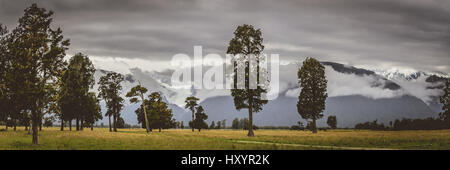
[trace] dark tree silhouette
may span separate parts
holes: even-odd
[[[210,126],[209,129],[215,129],[216,127],[215,123],[216,122],[212,121]],[[219,122],[219,124],[220,124],[220,123]]]
[[[15,106],[23,107],[19,110],[27,110],[30,112],[32,135],[32,144],[38,144],[38,126],[41,122],[44,111],[43,111],[51,97],[48,92],[49,88],[53,88],[55,84],[58,75],[61,71],[65,64],[64,59],[66,50],[69,45],[69,40],[64,40],[61,28],[51,29],[52,18],[53,12],[39,7],[35,4],[33,4],[24,10],[24,16],[19,19],[19,23],[11,34],[7,44],[8,48],[8,52],[14,56],[11,61],[13,68],[9,73],[11,74],[10,80],[15,80],[9,87],[16,88],[17,99],[20,98],[20,104]],[[21,112],[16,110],[16,114]]]
[[[144,108],[144,100],[145,100],[144,96],[145,94],[148,90],[144,87],[141,86],[139,82],[139,85],[136,86],[131,89],[126,95],[126,97],[131,97],[130,102],[131,103],[138,103],[139,101],[140,100],[136,97],[140,97],[141,99],[141,107],[143,110],[145,122],[146,126],[145,125],[147,133],[149,133],[149,122],[147,113],[146,108],[145,106]]]
[[[336,129],[337,127],[337,120],[336,116],[328,116],[327,121],[327,125],[332,129]]]
[[[147,117],[149,121],[149,123],[148,127],[149,131],[152,131],[152,129],[159,129],[159,132],[161,132],[161,129],[175,127],[176,121],[171,117],[173,117],[172,110],[168,108],[168,107],[167,103],[163,101],[160,93],[158,92],[153,92],[147,97],[149,98],[144,100],[145,107],[147,111]],[[145,117],[143,107],[138,108],[134,111],[137,115],[138,122],[142,124],[142,127],[147,129],[147,126],[145,122]]]
[[[205,121],[208,117],[204,111],[203,107],[201,106],[200,106],[196,107],[196,109],[195,118],[193,123],[193,127],[198,129],[199,133],[201,130],[201,129],[205,129],[209,127],[208,126],[206,122]]]
[[[447,126],[450,127],[450,80],[447,80],[445,84],[444,90],[443,88],[444,94],[440,97],[440,101],[442,104],[443,105],[442,108],[443,111],[439,114],[440,118],[446,122],[447,122]]]
[[[254,136],[253,127],[253,112],[258,112],[262,110],[262,106],[269,102],[261,97],[266,92],[266,88],[260,80],[263,71],[260,67],[259,64],[261,60],[260,55],[264,49],[262,34],[260,29],[256,29],[250,25],[245,24],[241,26],[238,26],[234,33],[234,37],[230,40],[229,45],[226,53],[234,55],[233,61],[234,69],[234,76],[233,89],[230,90],[234,100],[234,104],[237,110],[248,109],[249,115],[249,119],[248,136],[250,137]],[[245,73],[243,77],[238,76],[238,70],[245,70]],[[250,81],[250,77],[256,75],[256,83]],[[255,83],[256,88],[251,87],[249,83]],[[252,55],[256,61],[256,63],[251,61]],[[243,88],[239,87],[241,83],[245,83]],[[256,68],[256,71],[252,69],[250,68]]]
[[[93,113],[88,106],[94,107],[95,103],[95,101],[89,97],[93,97],[89,93],[89,89],[92,88],[95,82],[94,77],[95,69],[92,63],[87,56],[81,53],[78,53],[70,59],[68,67],[64,71],[62,75],[62,85],[59,96],[61,96],[59,103],[60,103],[61,111],[60,116],[62,120],[69,121],[76,120],[76,131],[81,130],[83,126],[82,125],[86,118],[90,117],[91,118],[95,116],[87,114],[96,114],[94,111]],[[94,103],[87,103],[89,102],[94,102]]]
[[[318,61],[313,58],[308,58],[303,62],[303,66],[299,69],[298,74],[299,83],[301,87],[301,91],[298,99],[297,108],[299,113],[303,119],[312,119],[311,128],[313,133],[317,133],[316,120],[323,117],[322,113],[325,108],[325,101],[327,97],[326,89],[327,85],[327,81],[325,75],[325,69],[323,65]]]
[[[123,107],[123,103],[124,99],[120,96],[120,92],[122,89],[121,83],[124,79],[123,75],[113,72],[108,72],[106,75],[101,77],[99,83],[99,98],[104,99],[106,103],[107,109],[107,111],[105,115],[109,117],[109,123],[110,131],[118,132],[117,131],[117,120],[120,116],[120,111],[121,111]],[[111,130],[111,127],[111,115],[113,118],[113,126]]]
[[[186,98],[185,103],[186,103],[185,108],[191,110],[192,115],[192,119],[191,122],[193,122],[195,118],[194,117],[195,107],[199,104],[197,103],[199,99],[193,96],[191,96]],[[192,132],[194,132],[194,128],[195,127],[191,126],[192,130]]]

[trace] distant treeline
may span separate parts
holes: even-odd
[[[437,118],[433,118],[429,117],[431,118],[419,119],[409,119],[405,118],[401,119],[402,120],[397,119],[393,122],[391,121],[388,126],[386,126],[382,123],[378,123],[377,120],[370,122],[359,123],[355,125],[355,129],[359,129],[380,130],[433,130],[446,129],[450,129],[450,122],[442,119]]]

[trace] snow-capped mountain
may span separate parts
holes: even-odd
[[[328,81],[327,93],[329,97],[326,102],[325,118],[329,115],[337,115],[339,127],[351,127],[358,123],[377,119],[386,124],[393,119],[404,118],[421,118],[435,116],[440,112],[440,106],[438,99],[442,92],[443,83],[449,78],[443,74],[419,72],[408,74],[403,73],[397,70],[371,70],[330,62],[322,62],[326,69],[326,74]],[[190,112],[184,109],[184,101],[187,96],[194,95],[200,98],[200,102],[209,116],[208,122],[226,119],[229,126],[233,118],[247,116],[247,110],[236,111],[229,90],[223,89],[196,89],[192,88],[184,89],[173,87],[171,77],[174,70],[169,69],[161,71],[145,71],[133,67],[128,74],[124,74],[125,80],[122,84],[123,88],[122,94],[125,99],[125,93],[140,82],[151,91],[158,91],[162,93],[173,111],[175,119],[187,122],[191,119]],[[297,63],[287,63],[280,65],[279,88],[278,98],[270,101],[255,117],[255,124],[261,126],[290,126],[301,120],[296,108],[297,98],[300,90],[296,74],[298,69],[301,65]],[[134,110],[139,106],[130,104],[127,99],[122,114],[126,122],[130,124],[137,124],[136,116]],[[107,71],[98,69],[95,74],[96,82],[98,82],[99,78],[107,73]],[[319,126],[326,126],[326,118],[318,121]],[[92,91],[97,91],[97,84]],[[203,72],[210,68],[204,67]]]

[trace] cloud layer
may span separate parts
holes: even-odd
[[[247,23],[262,29],[267,53],[279,53],[282,60],[298,60],[302,57],[309,56],[315,57],[323,61],[331,61],[354,65],[367,65],[384,68],[397,67],[413,68],[418,70],[450,72],[450,1],[442,0],[399,0],[395,1],[385,0],[340,0],[284,0],[280,1],[262,0],[248,0],[244,1],[234,0],[177,0],[171,1],[155,0],[151,1],[137,0],[126,1],[114,0],[82,0],[78,1],[60,0],[41,0],[38,5],[54,11],[55,24],[62,27],[65,35],[70,38],[72,43],[69,53],[83,52],[91,56],[97,56],[98,62],[103,59],[107,62],[112,57],[158,61],[170,60],[172,56],[178,53],[186,53],[192,56],[194,45],[203,45],[204,54],[212,52],[221,54],[225,53],[228,41],[232,38],[236,26]],[[14,27],[19,17],[23,15],[23,9],[30,5],[33,1],[18,1],[0,0],[0,22],[7,24],[9,28]]]

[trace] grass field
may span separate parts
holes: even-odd
[[[121,149],[129,150],[152,149],[175,150],[191,150],[204,149],[221,150],[236,149],[240,150],[255,149],[282,149],[286,150],[297,149],[450,149],[450,130],[408,131],[377,131],[355,130],[335,130],[321,131],[317,134],[313,134],[309,131],[271,130],[255,130],[255,137],[250,138],[246,136],[247,131],[241,130],[203,130],[200,132],[193,132],[189,129],[180,130],[176,129],[163,130],[162,132],[153,132],[146,134],[144,129],[119,129],[119,132],[109,132],[107,128],[95,128],[93,132],[88,129],[81,131],[59,131],[59,128],[54,127],[52,128],[43,128],[43,131],[39,132],[39,145],[35,146],[31,145],[31,137],[22,127],[15,131],[11,129],[7,131],[0,131],[0,149],[4,150],[31,149],[60,149],[64,150]]]

